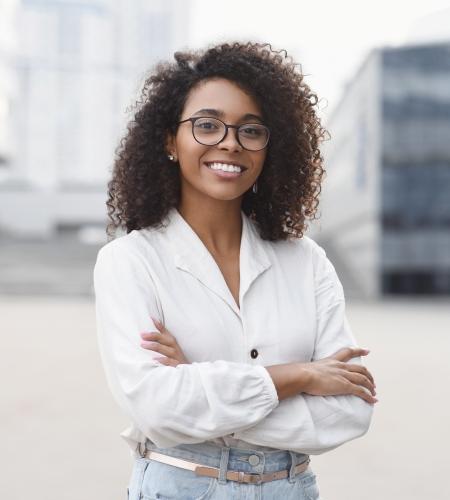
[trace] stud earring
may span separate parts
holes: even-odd
[[[258,189],[257,185],[257,181],[256,180],[253,186],[253,193],[254,193],[256,194]]]
[[[169,160],[174,161],[176,160],[175,156],[173,154],[169,154],[168,157]]]

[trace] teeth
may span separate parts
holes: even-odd
[[[208,164],[208,167],[214,170],[220,170],[228,172],[240,172],[242,171],[241,167],[233,165],[218,163],[210,163],[212,164]]]

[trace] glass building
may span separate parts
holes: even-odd
[[[312,234],[324,247],[342,278],[344,286],[352,296],[375,297],[391,294],[413,294],[443,295],[450,294],[450,42],[433,44],[376,49],[370,53],[348,85],[342,99],[326,125],[332,138],[323,147],[327,173],[322,196],[322,213],[319,225],[314,223]]]
[[[86,226],[103,227],[106,219],[105,186],[113,164],[115,149],[124,133],[134,105],[147,74],[160,59],[173,58],[173,52],[185,46],[188,35],[191,2],[172,0],[141,0],[134,2],[123,0],[24,0],[18,4],[14,23],[9,21],[11,37],[0,30],[0,232],[23,237],[50,238],[60,231],[77,231]],[[2,59],[2,48],[7,49],[13,43],[8,40],[14,36],[18,40],[12,71],[7,71]],[[0,2],[0,16],[13,10]],[[9,141],[3,140],[5,124],[10,128]],[[0,29],[5,24],[0,18]]]
[[[381,221],[383,237],[382,246],[382,290],[389,293],[425,293],[429,294],[450,293],[450,44],[425,46],[383,51],[382,58],[383,88],[382,93],[382,193]]]

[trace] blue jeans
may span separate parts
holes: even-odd
[[[192,471],[169,465],[149,459],[136,456],[128,488],[128,500],[166,500],[170,499],[185,500],[228,500],[233,499],[260,500],[320,500],[316,477],[310,466],[303,472],[294,475],[293,470],[296,465],[308,459],[308,455],[289,451],[273,451],[265,452],[229,447],[216,446],[210,443],[184,444],[169,448],[159,448],[147,441],[147,448],[162,453],[209,466],[220,468],[219,478],[213,478],[197,475]],[[241,483],[224,479],[227,469],[249,473],[264,473],[287,469],[289,474],[287,478],[256,484]]]

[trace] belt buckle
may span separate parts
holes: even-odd
[[[146,441],[144,444],[144,449],[142,452],[142,443],[140,442],[139,441],[136,447],[136,451],[141,458],[145,458],[147,452],[148,450]]]
[[[260,484],[263,482],[261,473],[249,473],[249,481],[247,481],[251,484]]]

